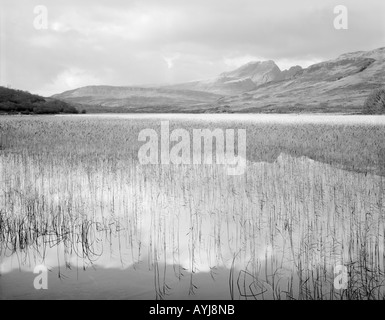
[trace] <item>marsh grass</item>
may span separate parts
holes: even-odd
[[[3,266],[16,257],[20,266],[46,262],[59,267],[58,276],[63,278],[65,268],[87,268],[102,266],[126,268],[145,261],[153,274],[154,298],[166,300],[177,283],[188,277],[187,295],[198,295],[202,287],[197,278],[200,272],[210,273],[213,283],[203,285],[215,285],[220,272],[227,269],[228,299],[384,299],[384,204],[382,142],[371,138],[381,137],[384,129],[362,127],[302,127],[271,125],[257,125],[247,129],[250,158],[245,176],[227,176],[225,167],[218,165],[189,166],[185,165],[139,166],[136,157],[138,129],[151,124],[132,121],[53,118],[9,119],[1,123],[1,139],[8,147],[1,151],[0,162],[1,185],[0,194],[0,253]],[[343,264],[348,268],[348,288],[340,291],[334,288],[334,265]]]

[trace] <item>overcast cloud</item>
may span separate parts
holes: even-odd
[[[282,70],[298,63],[304,67],[319,61],[334,58],[343,53],[361,50],[369,50],[385,46],[385,0],[352,1],[274,0],[265,1],[251,0],[143,0],[136,1],[122,0],[95,1],[87,0],[50,0],[1,0],[1,84],[41,94],[46,96],[82,86],[97,84],[122,85],[136,85],[158,83],[173,83],[213,77],[222,72],[233,69],[251,60],[274,60]],[[348,30],[336,30],[333,25],[335,5],[344,4],[348,9]],[[34,7],[42,4],[48,8],[48,30],[37,30],[34,26],[35,15]]]

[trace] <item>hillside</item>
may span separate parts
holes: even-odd
[[[385,47],[368,52],[357,52],[342,55],[336,59],[316,64],[300,71],[291,79],[276,81],[272,81],[256,87],[254,90],[231,96],[224,97],[217,101],[217,106],[212,106],[213,110],[230,105],[233,112],[333,112],[360,113],[365,100],[374,89],[384,86],[385,82]]]
[[[199,112],[203,108],[207,107],[209,103],[215,103],[221,96],[213,93],[192,91],[193,90],[181,90],[162,88],[123,87],[105,86],[89,86],[54,95],[53,98],[60,99],[72,103],[78,104],[89,112]]]
[[[52,97],[86,108],[90,112],[179,112],[183,113],[226,112],[258,113],[263,112],[276,112],[281,113],[302,112],[361,113],[365,100],[373,90],[385,86],[385,47],[370,51],[360,51],[341,55],[335,59],[315,64],[304,69],[299,66],[294,66],[288,70],[281,71],[274,61],[260,61],[248,63],[235,70],[222,73],[215,78],[201,81],[195,81],[173,85],[152,87],[132,87],[90,86],[65,92]]]
[[[44,98],[38,95],[35,95],[25,91],[18,90],[2,87],[0,87],[0,114],[4,113],[9,114],[14,114],[18,113],[27,114],[46,114],[69,113],[78,113],[78,110],[74,107],[65,102],[56,99],[48,98]]]
[[[274,61],[270,60],[268,61],[258,61],[250,62],[232,71],[222,73],[217,77],[212,79],[201,81],[196,81],[173,85],[166,87],[172,89],[183,89],[217,93],[223,95],[232,95],[249,91],[254,90],[260,85],[273,81],[278,81],[292,78],[294,76],[303,69],[299,66],[293,67],[289,70],[281,71]]]

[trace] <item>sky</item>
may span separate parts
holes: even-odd
[[[385,0],[316,0],[271,0],[267,1],[251,0],[97,0],[0,0],[0,85],[25,90],[46,96],[88,85],[114,85],[123,86],[151,84],[167,84],[212,78],[223,72],[234,69],[250,61],[274,60],[282,70],[294,65],[305,67],[318,62],[335,58],[344,53],[363,50],[370,50],[385,46]],[[347,29],[336,29],[334,22],[341,12],[334,13],[336,5],[344,5],[347,10]]]

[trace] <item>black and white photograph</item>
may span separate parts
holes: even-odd
[[[153,318],[240,316],[238,302],[251,309],[264,300],[385,300],[385,2],[381,0],[306,0],[94,0],[0,0],[0,300],[129,300],[131,309]],[[145,308],[139,301],[150,303]]]

